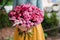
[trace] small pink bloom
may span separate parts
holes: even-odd
[[[31,6],[28,11],[31,12],[32,10]]]
[[[31,27],[30,24],[26,24],[28,25],[25,27],[30,28]]]

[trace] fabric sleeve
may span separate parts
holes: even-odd
[[[37,7],[39,7],[42,11],[43,9],[42,0],[37,0]]]

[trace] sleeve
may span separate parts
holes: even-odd
[[[18,0],[18,5],[25,4],[27,3],[27,0]]]
[[[18,5],[25,4],[27,3],[27,0],[13,0],[13,8]]]
[[[35,6],[37,6],[37,0],[29,0],[29,3]]]
[[[37,7],[39,7],[42,11],[43,9],[42,0],[37,0]]]

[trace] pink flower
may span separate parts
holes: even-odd
[[[24,4],[20,6],[22,7],[26,7],[27,8],[31,7],[31,4]]]
[[[16,12],[21,10],[21,6],[17,6],[14,8],[14,12],[15,10]]]
[[[22,26],[29,28],[33,26],[35,26],[39,24],[43,21],[44,16],[42,11],[37,7],[30,4],[22,4],[24,5],[16,6],[9,14],[10,21],[11,20],[13,20],[15,26],[17,23],[19,26],[19,23],[21,27]]]
[[[35,24],[31,22],[31,24],[29,25],[33,26]]]
[[[31,27],[30,24],[27,24],[26,27],[29,28]]]
[[[31,7],[27,10],[30,12],[33,10]]]
[[[14,20],[12,21],[16,20],[16,18],[14,15],[11,19],[9,16],[9,20]]]

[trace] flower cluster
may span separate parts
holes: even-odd
[[[39,24],[43,21],[43,12],[37,7],[30,4],[22,4],[24,5],[16,6],[9,14],[9,19],[15,24],[13,25],[19,24],[20,26],[24,26],[28,28],[33,27],[31,26],[35,26]]]

